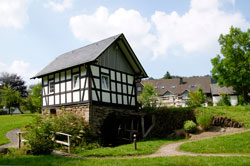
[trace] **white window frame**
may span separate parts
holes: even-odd
[[[55,82],[56,81],[52,80],[50,81],[49,82],[49,94],[53,94],[55,91]],[[51,93],[51,84],[53,81],[53,91]]]
[[[110,90],[110,79],[108,75],[102,74],[101,77],[101,86],[103,90]],[[102,80],[106,78],[105,82]]]
[[[80,83],[80,78],[79,74],[75,74],[71,77],[73,77],[72,80],[73,86],[73,90],[79,89],[80,85],[79,87]],[[76,78],[76,77],[78,77],[78,83]]]

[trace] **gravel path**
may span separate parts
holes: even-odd
[[[66,153],[57,151],[53,151],[52,155],[57,155],[62,156],[76,158],[80,158],[87,159],[85,158],[98,159],[102,158],[109,159],[120,159],[139,158],[144,158],[173,156],[222,156],[249,156],[250,158],[250,155],[246,154],[206,154],[187,152],[181,151],[178,149],[180,145],[188,142],[192,142],[210,138],[217,136],[223,135],[227,135],[244,132],[250,131],[250,129],[247,130],[243,128],[228,128],[222,129],[219,127],[212,127],[209,131],[197,133],[198,134],[193,134],[189,140],[181,142],[173,143],[161,146],[155,153],[148,155],[134,156],[114,157],[87,157],[71,154]]]
[[[0,146],[0,148],[14,148],[18,147],[18,137],[16,133],[21,131],[20,130],[19,128],[17,129],[16,129],[9,131],[6,135],[6,136],[10,141],[10,143],[6,144]]]

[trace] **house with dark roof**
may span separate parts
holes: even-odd
[[[210,89],[211,79],[210,77],[192,77],[190,78],[177,78],[169,79],[149,80],[144,80],[139,84],[138,82],[137,87],[138,95],[142,92],[143,86],[146,83],[151,83],[154,87],[155,91],[159,94],[159,105],[162,106],[186,107],[186,101],[188,97],[189,92],[195,92],[199,86],[200,87],[202,88],[203,92],[207,97],[211,97],[211,93]]]
[[[229,100],[232,106],[236,106],[238,103],[238,94],[234,91],[232,87],[222,87],[217,84],[211,84],[210,87],[211,87],[211,91],[213,104],[215,107],[217,104],[221,99],[223,94],[228,96],[229,98]]]
[[[148,77],[145,71],[128,42],[123,34],[114,36],[63,54],[59,56],[33,77],[34,78],[42,78],[42,110],[43,114],[49,113],[58,114],[64,110],[72,111],[84,117],[89,124],[94,127],[99,126],[108,114],[113,111],[134,111],[137,109],[136,90],[136,82],[140,82],[141,79]]]

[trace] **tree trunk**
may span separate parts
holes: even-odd
[[[244,103],[247,104],[248,102],[248,93],[245,91],[243,91],[243,93]]]

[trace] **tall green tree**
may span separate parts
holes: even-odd
[[[211,72],[213,77],[217,80],[219,85],[226,86],[232,86],[234,90],[243,96],[245,104],[249,102],[250,84],[249,77],[250,79],[250,29],[246,32],[242,32],[240,28],[230,27],[230,33],[225,35],[220,35],[219,39],[219,43],[221,46],[221,51],[222,57],[219,55],[211,60],[213,67]]]
[[[28,88],[29,94],[27,98],[25,98],[24,103],[24,109],[27,110],[28,110],[33,113],[36,112],[41,112],[42,103],[41,101],[42,95],[41,97],[42,87],[41,83],[34,85],[30,85],[29,90]]]
[[[4,86],[0,91],[1,95],[1,105],[6,106],[9,110],[9,114],[12,114],[11,107],[18,107],[19,109],[20,105],[21,101],[22,103],[22,99],[20,95],[20,92],[12,89],[12,88]]]
[[[194,92],[189,92],[188,96],[189,98],[186,103],[187,103],[188,106],[193,107],[199,107],[206,102],[206,96],[204,95],[201,87],[200,87]]]
[[[145,107],[150,107],[155,108],[157,104],[158,96],[158,95],[155,90],[153,84],[149,83],[145,83],[144,86],[142,93],[139,97],[138,95],[138,102],[142,104]]]
[[[171,79],[172,77],[168,71],[167,71],[164,76],[163,79]]]

